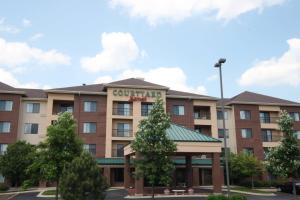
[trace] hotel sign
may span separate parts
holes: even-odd
[[[129,97],[129,101],[146,101],[147,99],[147,97],[155,98],[157,97],[161,97],[162,95],[160,91],[150,90],[144,90],[126,89],[114,89],[113,91],[113,95],[116,96],[125,96]]]

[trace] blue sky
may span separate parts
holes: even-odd
[[[92,0],[88,1],[72,0],[57,1],[49,0],[39,1],[29,0],[25,1],[5,0],[0,2],[0,81],[18,87],[51,88],[74,85],[104,82],[130,77],[143,77],[149,81],[166,85],[174,89],[205,93],[212,96],[219,96],[219,84],[217,76],[217,71],[213,66],[219,57],[224,57],[228,60],[223,67],[225,96],[230,97],[246,90],[284,98],[300,102],[300,20],[300,1],[294,0],[230,0],[224,1],[210,0],[143,0],[139,1],[129,0]]]

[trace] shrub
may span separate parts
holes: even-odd
[[[206,200],[228,200],[228,197],[227,197],[223,195],[211,195],[207,197]]]
[[[230,197],[229,200],[247,200],[247,198],[243,195],[234,195]]]
[[[265,181],[255,180],[254,182],[254,186],[257,187],[278,187],[276,186],[281,185],[285,182],[282,180],[275,180]],[[246,180],[239,182],[237,185],[246,187],[251,188],[251,180]]]
[[[6,191],[10,188],[9,187],[8,185],[4,183],[0,183],[0,191]]]

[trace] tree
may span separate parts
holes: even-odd
[[[80,157],[75,158],[72,162],[67,164],[64,169],[61,177],[60,190],[61,197],[65,200],[104,200],[105,196],[105,190],[107,189],[107,185],[105,180],[101,173],[100,169],[95,161],[88,152],[83,152]]]
[[[24,181],[30,177],[30,174],[27,173],[26,170],[33,162],[32,155],[35,150],[34,146],[24,141],[17,141],[16,143],[8,145],[8,147],[6,153],[2,156],[0,156],[0,171],[3,176],[11,181],[12,185],[16,186],[17,187],[21,185]]]
[[[37,154],[35,156],[35,162],[30,166],[29,170],[31,173],[35,172],[36,174],[35,178],[40,178],[38,180],[55,181],[57,185],[56,190],[56,199],[58,199],[58,191],[60,180],[61,175],[64,168],[66,164],[70,163],[76,157],[80,156],[82,152],[82,143],[78,136],[76,135],[75,130],[75,121],[71,113],[65,112],[60,114],[56,123],[51,125],[47,128],[47,140],[39,145]]]
[[[295,182],[298,177],[298,174],[300,170],[300,149],[296,139],[295,132],[293,129],[293,120],[286,111],[281,111],[279,120],[278,122],[280,130],[283,132],[284,136],[279,146],[272,149],[270,151],[267,155],[267,169],[272,173],[280,177],[292,179],[293,185],[293,189],[294,199],[296,200],[296,189]]]
[[[136,171],[135,174],[137,177],[142,176],[146,178],[149,183],[152,187],[152,197],[154,200],[154,186],[156,183],[164,185],[168,185],[171,181],[171,174],[174,169],[174,164],[170,158],[170,154],[176,151],[176,147],[175,143],[168,138],[166,134],[166,130],[170,127],[170,117],[165,113],[162,99],[157,99],[153,106],[153,108],[149,114],[148,118],[141,120],[139,124],[137,133],[135,139],[131,145],[132,149],[136,152],[137,158],[134,163]]]
[[[231,153],[229,165],[230,163],[230,172],[232,179],[238,180],[238,181],[245,178],[251,178],[252,188],[254,188],[254,177],[260,175],[262,175],[261,174],[263,170],[263,166],[261,162],[254,156],[250,154],[242,153],[238,154],[232,154]]]

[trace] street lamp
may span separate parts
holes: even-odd
[[[218,62],[214,65],[214,67],[219,68],[220,85],[221,95],[221,105],[222,113],[223,119],[222,117],[223,123],[223,128],[224,138],[225,156],[225,163],[226,175],[227,193],[228,197],[230,194],[230,189],[229,174],[228,157],[229,157],[227,149],[227,136],[225,126],[225,121],[224,104],[223,91],[222,74],[222,63],[223,65],[226,61],[226,59],[224,58],[220,58]]]

